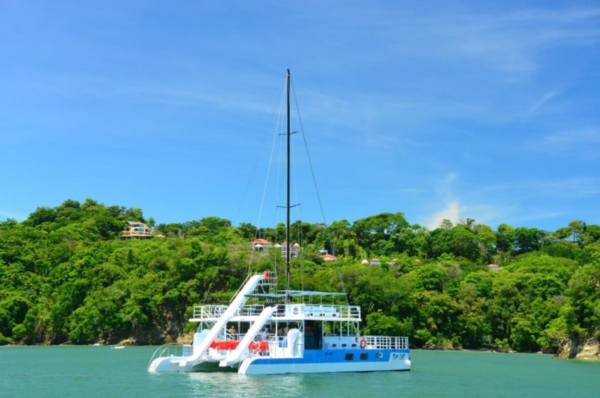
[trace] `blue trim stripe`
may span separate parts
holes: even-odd
[[[316,363],[320,364],[335,363],[360,362],[389,362],[391,353],[397,353],[403,355],[409,355],[409,349],[397,350],[378,350],[372,349],[364,350],[360,349],[338,350],[330,350],[325,349],[321,350],[304,350],[304,358],[258,358],[253,360],[252,365],[267,365],[290,364],[305,364]],[[360,360],[360,354],[368,353],[367,359]],[[346,360],[346,354],[353,354],[353,360]],[[377,357],[378,352],[382,354],[381,358]]]

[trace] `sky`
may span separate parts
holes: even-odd
[[[309,222],[353,221],[384,212],[403,212],[408,221],[433,229],[445,218],[455,222],[469,218],[496,228],[500,224],[555,230],[576,219],[600,225],[600,0],[493,2],[467,1],[198,1],[53,1],[1,0],[0,15],[0,219],[24,220],[38,207],[56,207],[69,198],[83,202],[87,197],[109,206],[139,207],[158,223],[184,222],[214,216],[266,227],[283,220],[281,209],[271,217],[282,197],[260,202],[281,179],[280,168],[273,165],[266,184],[267,165],[281,157],[278,143],[272,152],[271,143],[276,136],[286,69],[290,69],[299,111],[293,118],[294,176],[311,169],[301,145],[306,140],[323,210],[318,205],[311,183],[299,176],[292,201],[300,219]]]

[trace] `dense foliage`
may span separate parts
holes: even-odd
[[[339,220],[328,226],[298,222],[292,226],[293,240],[301,243],[303,256],[293,262],[292,287],[313,290],[346,290],[352,303],[362,306],[365,333],[409,336],[413,345],[451,345],[471,348],[501,346],[521,351],[552,350],[561,337],[600,336],[600,227],[576,220],[552,233],[532,228],[516,228],[502,223],[496,230],[470,219],[453,226],[448,220],[432,231],[407,222],[402,213],[385,213],[354,221]],[[212,217],[180,224],[154,224],[154,219],[145,220],[140,208],[108,207],[89,199],[82,203],[70,200],[55,208],[39,208],[23,222],[8,220],[0,223],[0,344],[74,343],[113,342],[133,336],[139,344],[171,341],[193,326],[185,323],[196,303],[227,303],[249,272],[283,267],[279,248],[254,253],[249,243],[257,236],[279,243],[285,239],[284,225],[259,230],[247,222],[235,227],[228,220]],[[127,221],[142,221],[154,227],[154,233],[165,237],[146,240],[119,240]],[[318,251],[324,247],[339,256],[338,263],[324,263]],[[361,260],[377,257],[382,265],[363,265]],[[487,266],[497,263],[499,271]]]

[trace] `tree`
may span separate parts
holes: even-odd
[[[124,212],[125,218],[129,221],[136,221],[144,223],[147,221],[144,218],[142,209],[138,207],[133,207],[135,208],[126,209]]]
[[[596,257],[595,261],[577,270],[569,282],[567,292],[571,312],[577,324],[570,325],[569,331],[575,334],[589,334],[587,333],[598,331],[600,327],[600,257]]]
[[[520,227],[520,228],[515,229],[514,235],[515,237],[516,247],[519,253],[526,253],[534,251],[540,250],[541,246],[541,240],[545,235],[543,231],[533,228]]]
[[[515,237],[515,230],[512,226],[505,224],[500,224],[497,229],[497,250],[507,253],[511,253],[514,249]]]
[[[456,295],[460,312],[458,316],[458,320],[460,327],[459,332],[463,346],[470,348],[481,347],[484,343],[484,337],[490,334],[491,329],[488,320],[486,319],[487,301],[473,284],[466,283],[461,286]]]
[[[253,241],[256,237],[257,232],[257,228],[253,225],[250,223],[241,222],[237,229],[240,230],[244,239],[248,241]]]
[[[491,255],[495,252],[497,239],[496,235],[490,226],[479,224],[474,227],[474,229],[479,243],[480,255],[482,259],[488,260]]]
[[[452,254],[457,257],[463,257],[472,261],[477,261],[479,254],[479,250],[477,237],[472,230],[464,225],[458,225],[451,229],[443,229],[439,228],[433,231],[429,236],[429,257],[437,258],[445,253]]]
[[[394,214],[388,213],[383,213],[355,221],[351,229],[354,234],[355,234],[357,242],[361,247],[368,247],[379,241],[388,241],[393,236],[397,236],[404,230],[410,227],[409,223],[406,220],[403,213],[398,212]]]
[[[444,229],[452,229],[453,227],[453,223],[448,219],[443,219],[439,226],[439,228]]]

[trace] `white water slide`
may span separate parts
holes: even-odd
[[[198,349],[194,349],[192,355],[187,357],[164,357],[155,359],[149,367],[148,371],[152,372],[169,371],[191,371],[194,366],[200,363],[204,362],[203,356],[217,336],[244,303],[246,299],[246,295],[252,293],[259,282],[266,277],[262,274],[257,274],[252,276],[238,293],[227,309],[210,330],[198,347]]]
[[[250,344],[272,314],[276,309],[276,307],[265,307],[256,321],[253,324],[239,344],[236,349],[229,353],[225,359],[220,362],[220,367],[225,367],[230,366],[241,361],[243,356],[244,352]]]

